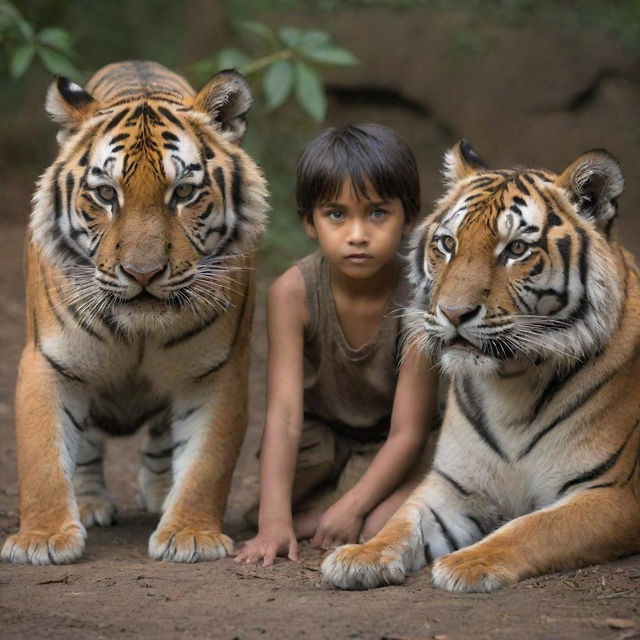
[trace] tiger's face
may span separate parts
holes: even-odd
[[[238,73],[219,73],[198,95],[147,96],[106,104],[65,79],[49,90],[48,109],[66,124],[59,155],[39,185],[32,224],[34,238],[81,294],[77,302],[110,313],[113,319],[138,330],[162,314],[164,323],[186,308],[204,316],[226,304],[224,289],[232,286],[235,258],[253,249],[264,224],[266,189],[261,171],[238,146],[244,130],[244,115],[251,101],[248,85]]]
[[[604,345],[615,328],[624,296],[612,257],[615,249],[607,241],[616,212],[615,202],[624,184],[617,162],[605,151],[588,152],[559,176],[545,170],[523,170],[493,171],[486,169],[469,145],[462,141],[446,157],[446,169],[449,191],[413,236],[412,277],[417,289],[413,306],[408,315],[409,339],[437,356],[444,371],[452,375],[471,373],[506,373],[546,361],[563,367]]]

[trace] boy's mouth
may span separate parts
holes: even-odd
[[[346,260],[352,263],[356,264],[360,264],[365,263],[369,261],[374,258],[370,254],[362,253],[354,253],[346,256]]]

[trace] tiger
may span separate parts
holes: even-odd
[[[403,582],[409,574],[429,564],[434,586],[453,592],[491,592],[530,577],[607,561],[640,551],[640,395],[632,392],[640,376],[640,282],[633,256],[621,246],[614,234],[618,198],[625,185],[618,161],[608,152],[599,148],[582,154],[559,175],[544,169],[490,170],[468,142],[460,141],[444,155],[445,194],[411,237],[411,272],[415,295],[406,312],[406,348],[423,349],[450,379],[445,412],[432,469],[378,534],[363,544],[341,546],[324,560],[320,572],[327,583],[343,589],[364,589]]]
[[[19,530],[4,542],[0,558],[9,563],[59,564],[76,562],[83,553],[87,527],[114,525],[117,511],[105,484],[103,465],[105,440],[110,436],[126,436],[145,426],[147,431],[141,453],[139,480],[142,507],[161,516],[147,547],[153,559],[180,562],[210,561],[233,553],[233,541],[221,531],[232,473],[246,428],[249,351],[255,287],[255,255],[268,210],[267,185],[261,169],[239,146],[246,129],[246,116],[253,98],[246,79],[234,69],[218,72],[197,94],[183,77],[152,61],[127,61],[102,67],[83,87],[61,76],[48,89],[45,109],[59,125],[57,157],[37,183],[27,235],[26,344],[20,360],[16,392],[16,421],[20,516]]]

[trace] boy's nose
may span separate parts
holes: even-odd
[[[350,226],[349,243],[353,245],[362,245],[368,243],[368,236],[367,231],[364,225],[356,222]]]

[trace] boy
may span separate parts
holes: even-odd
[[[392,131],[379,125],[366,124],[326,130],[304,151],[297,168],[297,207],[308,235],[317,240],[319,250],[290,268],[270,286],[267,303],[269,344],[266,421],[261,453],[259,533],[239,551],[235,561],[271,565],[279,552],[297,560],[297,538],[313,538],[312,545],[324,549],[368,538],[376,533],[417,484],[426,470],[425,444],[437,400],[437,376],[424,356],[412,349],[401,355],[400,308],[407,304],[411,294],[403,273],[405,261],[396,251],[413,226],[420,208],[419,180],[415,160],[408,146]]]

